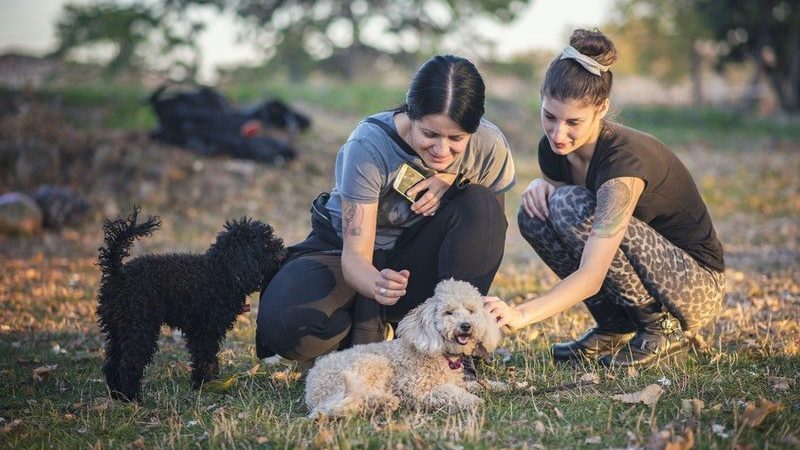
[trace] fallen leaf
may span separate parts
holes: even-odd
[[[264,436],[258,436],[256,439],[256,443],[260,445],[261,445],[265,444],[269,442],[269,438],[268,438]]]
[[[211,381],[203,384],[203,390],[213,393],[225,393],[231,390],[237,383],[237,376],[233,375],[226,379],[217,381]]]
[[[770,413],[779,411],[784,406],[779,402],[773,402],[762,397],[760,399],[761,407],[756,407],[754,402],[748,402],[741,417],[741,423],[746,426],[755,427],[759,426]]]
[[[626,394],[620,394],[612,396],[613,399],[621,401],[625,403],[643,403],[647,405],[652,405],[656,403],[664,391],[663,391],[662,387],[657,384],[652,384],[637,392]]]
[[[75,414],[67,413],[64,415],[64,419],[67,421],[73,421],[77,419],[77,417]]]
[[[47,365],[38,367],[33,370],[32,376],[35,382],[43,382],[45,378],[55,370],[59,366],[56,364],[52,365]]]
[[[563,413],[562,413],[558,407],[555,407],[553,408],[556,415],[559,419],[563,419],[564,417]]]
[[[600,381],[600,376],[594,373],[587,373],[583,375],[582,375],[579,381],[583,384],[598,384]]]
[[[772,385],[773,390],[778,391],[787,391],[795,384],[795,380],[793,378],[783,377],[769,377],[769,381],[773,384]]]
[[[144,438],[140,436],[131,443],[131,448],[141,449],[145,448],[145,443]]]
[[[631,366],[630,365],[627,369],[627,373],[628,377],[633,378],[638,378],[639,374],[639,372],[635,367]]]
[[[271,379],[274,381],[290,382],[298,380],[302,375],[300,372],[296,371],[284,370],[286,371],[281,371],[275,372],[271,375]]]
[[[249,369],[246,373],[246,375],[251,377],[255,376],[258,372],[262,364],[258,363],[257,364]]]
[[[4,433],[8,433],[19,427],[22,423],[22,419],[14,419],[14,420],[7,424],[3,426],[3,431]]]
[[[690,414],[698,417],[705,406],[705,403],[701,400],[694,398],[692,399],[682,399],[682,409],[685,414]]]
[[[688,450],[693,448],[694,444],[694,431],[690,428],[685,428],[682,432],[678,432],[671,429],[666,429],[656,432],[649,438],[645,448],[647,450]]]
[[[600,444],[602,441],[600,436],[590,436],[592,437],[587,437],[584,442],[587,444]]]
[[[726,432],[724,426],[719,424],[712,424],[712,431],[718,436],[724,438],[728,438],[730,434]]]
[[[545,425],[540,421],[538,420],[533,423],[535,431],[540,434],[545,434],[547,430]]]

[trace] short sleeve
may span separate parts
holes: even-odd
[[[498,194],[503,193],[511,189],[516,184],[516,176],[513,158],[507,141],[505,136],[499,132],[490,151],[478,182]]]
[[[559,182],[567,182],[566,176],[562,173],[561,166],[560,157],[553,152],[546,137],[542,137],[539,143],[538,150],[538,159],[541,172],[545,176],[551,180]]]
[[[370,203],[377,202],[380,196],[382,186],[385,180],[387,171],[380,159],[375,153],[376,149],[363,140],[357,139],[351,139],[341,148],[336,162],[336,181],[337,189],[343,198],[356,203]]]
[[[620,148],[610,149],[598,163],[595,173],[595,178],[594,189],[595,191],[608,181],[615,178],[628,177],[633,177],[643,179],[647,185],[649,180],[645,164],[636,152],[624,147],[618,147]]]

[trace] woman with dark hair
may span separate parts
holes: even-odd
[[[471,62],[455,56],[435,56],[420,67],[411,82],[404,106],[367,117],[356,127],[336,157],[334,190],[317,198],[312,205],[312,231],[306,240],[290,248],[290,257],[262,293],[257,324],[257,351],[259,358],[277,354],[289,359],[305,361],[341,348],[385,339],[392,332],[388,324],[398,322],[406,313],[432,295],[436,282],[452,277],[472,283],[486,296],[502,258],[507,225],[503,209],[504,193],[515,184],[514,164],[505,138],[498,128],[484,119],[484,80]],[[420,173],[419,179],[408,175]]]
[[[542,178],[533,180],[523,193],[518,218],[520,232],[544,261],[562,280],[541,296],[513,308],[496,298],[486,300],[486,307],[495,314],[500,324],[515,329],[542,321],[583,301],[598,324],[575,341],[552,346],[554,360],[561,362],[589,359],[614,367],[645,366],[686,354],[688,343],[685,335],[713,322],[720,308],[724,290],[724,255],[706,207],[689,172],[673,152],[652,136],[607,120],[613,76],[608,67],[618,58],[613,43],[599,31],[575,30],[568,47],[550,64],[541,88],[541,119],[545,134],[539,143],[538,154]]]

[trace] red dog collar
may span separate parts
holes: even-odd
[[[447,362],[450,369],[453,370],[458,370],[462,368],[462,364],[461,357],[457,356],[455,360],[452,360],[445,355],[444,357]]]

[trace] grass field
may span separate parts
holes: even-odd
[[[257,297],[249,299],[255,310],[240,318],[221,352],[222,378],[232,380],[220,393],[189,388],[187,354],[179,337],[164,328],[154,363],[148,368],[142,404],[110,402],[100,372],[102,345],[93,313],[99,273],[95,264],[103,217],[126,213],[133,203],[141,203],[145,214],[160,214],[164,229],[136,245],[134,253],[205,250],[226,218],[248,214],[271,223],[288,243],[301,239],[308,232],[308,203],[315,194],[329,189],[335,151],[363,114],[395,105],[402,94],[395,89],[266,85],[228,91],[239,102],[254,102],[265,92],[278,93],[314,117],[314,127],[300,141],[301,158],[278,168],[224,158],[199,159],[192,153],[148,142],[145,132],[154,122],[137,89],[86,87],[29,96],[24,109],[0,116],[0,186],[4,191],[57,182],[74,185],[90,198],[95,211],[90,220],[78,228],[26,237],[0,236],[0,448],[558,448],[665,448],[665,438],[677,448],[691,440],[696,448],[800,448],[800,179],[800,129],[796,121],[746,117],[726,111],[658,108],[621,108],[619,120],[654,134],[669,144],[689,167],[701,189],[726,250],[727,284],[724,308],[718,323],[701,333],[688,363],[672,368],[616,372],[589,365],[576,368],[554,367],[546,351],[551,343],[576,337],[591,325],[582,306],[506,338],[487,376],[516,386],[512,393],[482,393],[487,405],[476,413],[398,411],[394,414],[315,423],[306,419],[301,372],[291,363],[269,365],[256,359],[253,345]],[[533,297],[557,281],[519,236],[514,221],[520,192],[538,172],[534,150],[541,132],[535,104],[494,97],[489,100],[487,116],[505,130],[513,147],[519,182],[508,198],[509,227],[505,258],[491,292],[513,302]],[[656,404],[624,403],[613,396],[634,393],[654,383],[664,390]],[[589,375],[598,383],[554,392],[548,390]],[[34,170],[21,174],[18,161],[33,156]],[[22,94],[3,91],[0,98],[20,101]]]

